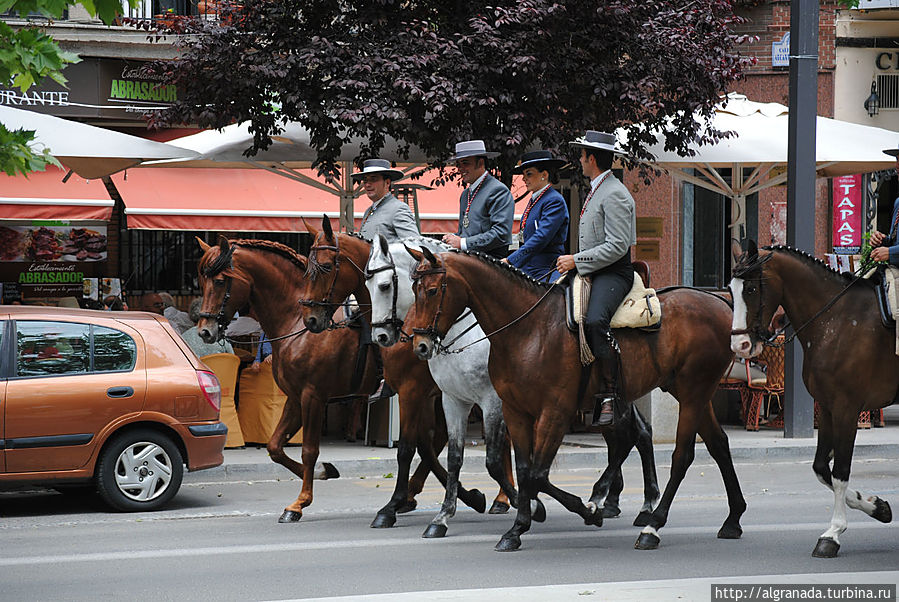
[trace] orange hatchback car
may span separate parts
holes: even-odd
[[[222,465],[227,428],[219,419],[221,393],[219,383],[162,316],[140,312],[112,312],[24,306],[0,306],[0,488],[19,488],[26,483],[61,489],[95,487],[104,501],[119,511],[156,510],[171,500],[180,488],[185,464],[192,471]]]

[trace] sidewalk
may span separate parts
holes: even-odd
[[[817,437],[804,439],[784,439],[783,431],[763,428],[755,433],[734,425],[725,425],[734,463],[751,462],[811,461],[814,456]],[[373,476],[396,472],[396,448],[366,446],[359,442],[349,443],[342,440],[330,439],[322,442],[319,460],[333,464],[343,477]],[[271,461],[265,448],[246,447],[239,449],[226,449],[224,453],[225,463],[217,468],[184,474],[184,482],[284,479],[296,478],[288,470]],[[606,445],[601,435],[593,433],[567,434],[553,464],[556,469],[603,468],[607,463]],[[858,430],[854,455],[854,459],[899,457],[899,405],[884,409],[885,427]],[[483,441],[474,436],[466,439],[465,462],[462,471],[483,471],[486,452]],[[654,447],[657,465],[668,465],[674,447],[673,443],[657,443]],[[697,441],[694,463],[707,464],[713,462],[703,444]],[[285,449],[291,457],[300,460],[300,446],[291,446]],[[626,463],[639,463],[638,455],[632,452]],[[446,455],[445,449],[440,457],[445,463]],[[412,466],[417,465],[417,457]]]

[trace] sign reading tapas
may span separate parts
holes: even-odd
[[[107,257],[107,235],[105,226],[94,226],[90,228],[65,226],[0,226],[0,262],[59,262],[64,263],[105,261]]]

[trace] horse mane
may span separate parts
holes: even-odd
[[[771,252],[778,251],[795,257],[811,267],[823,269],[829,275],[835,276],[848,283],[854,278],[852,274],[847,272],[840,272],[834,269],[828,264],[822,260],[804,251],[785,245],[769,245],[762,248]]]
[[[462,251],[458,249],[452,249],[448,252],[458,253],[476,258],[490,265],[509,279],[533,289],[544,291],[552,287],[552,283],[545,282],[538,280],[516,267],[508,263],[504,262],[492,255],[479,251],[470,250]],[[555,287],[561,292],[561,288]]]
[[[219,253],[215,258],[202,261],[200,267],[207,277],[211,277],[231,267],[231,255],[236,247],[258,250],[273,253],[287,259],[301,270],[305,269],[305,258],[293,249],[283,244],[274,241],[258,239],[238,239],[229,241],[230,245],[229,253]]]

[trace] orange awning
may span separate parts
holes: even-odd
[[[74,174],[64,183],[65,170],[50,166],[43,172],[30,173],[27,178],[23,176],[12,177],[0,173],[0,219],[9,220],[110,220],[114,203],[101,180],[86,180]]]
[[[127,175],[115,174],[112,179],[124,201],[128,228],[139,229],[242,231],[273,232],[289,231],[300,232],[306,230],[300,218],[315,220],[325,214],[335,219],[339,216],[339,198],[336,194],[259,169],[143,168],[128,170]],[[418,190],[418,198],[422,232],[455,232],[458,221],[460,187],[454,183],[431,190]],[[356,227],[360,227],[362,214],[369,202],[364,195],[356,199],[355,207]],[[426,176],[413,183],[429,185],[432,179]],[[302,170],[305,175],[315,178],[314,170]]]

